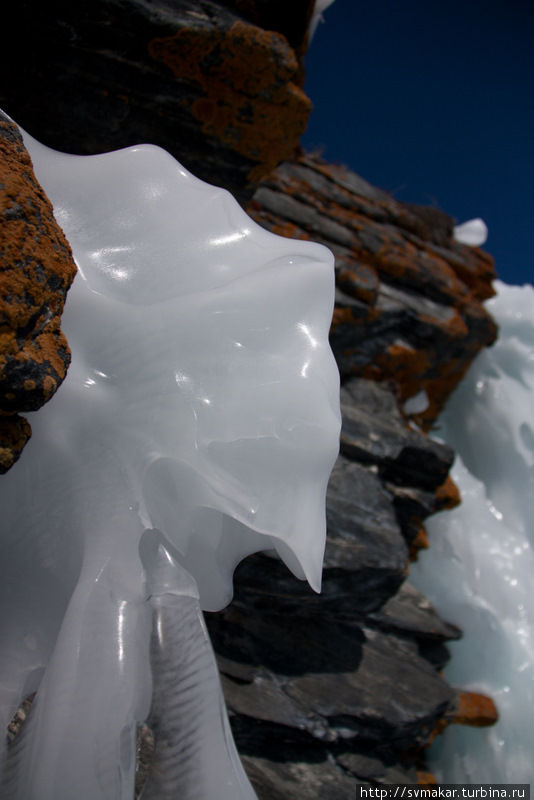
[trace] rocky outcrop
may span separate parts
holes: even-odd
[[[10,6],[9,20],[3,22],[6,34],[0,54],[0,106],[37,138],[55,149],[82,154],[103,152],[148,141],[166,148],[197,176],[227,188],[243,200],[251,195],[258,180],[291,155],[307,122],[312,105],[300,87],[302,72],[298,54],[304,47],[307,27],[314,3],[310,0],[297,0],[289,5],[258,0],[230,0],[226,3],[209,0],[156,0],[82,0],[75,4],[61,0],[46,3],[24,0]]]
[[[261,224],[277,233],[322,241],[336,256],[337,298],[331,342],[343,376],[355,375],[391,382],[401,403],[424,392],[427,407],[413,414],[415,420],[425,428],[430,426],[477,353],[495,340],[496,326],[480,302],[494,295],[491,282],[495,276],[493,260],[483,251],[460,244],[452,238],[453,220],[440,211],[399,203],[346,168],[327,164],[315,155],[303,154],[295,160],[280,166],[258,189],[248,211]]]
[[[18,458],[31,432],[29,424],[19,413],[37,410],[53,395],[64,378],[70,359],[68,344],[59,326],[65,297],[76,271],[70,248],[54,218],[51,205],[35,178],[30,160],[17,127],[0,112],[0,472],[6,472]]]

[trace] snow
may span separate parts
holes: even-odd
[[[444,618],[461,626],[465,638],[450,646],[452,657],[444,675],[452,685],[489,694],[495,701],[501,718],[495,726],[483,730],[451,726],[430,751],[430,767],[442,782],[529,782],[533,775],[531,744],[534,738],[534,598],[532,590],[534,574],[534,290],[533,286],[513,287],[497,281],[497,296],[486,304],[501,329],[496,344],[479,355],[440,419],[440,434],[458,453],[451,475],[461,489],[462,505],[453,511],[437,515],[427,523],[432,547],[412,569],[412,580],[430,599]]]
[[[472,246],[481,246],[486,242],[488,234],[488,229],[485,222],[480,218],[474,218],[454,227],[454,238],[459,242]]]
[[[309,44],[312,40],[318,25],[324,21],[323,13],[335,0],[316,0],[309,28]]]

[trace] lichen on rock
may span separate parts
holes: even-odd
[[[76,272],[70,247],[54,218],[52,206],[35,178],[30,158],[25,148],[18,128],[4,115],[0,113],[0,472],[5,472],[18,458],[30,434],[30,424],[19,416],[19,412],[35,411],[51,398],[65,377],[70,358],[68,344],[60,328],[60,321],[66,294]]]
[[[283,160],[290,157],[306,127],[312,105],[302,89],[302,55],[313,4],[310,0],[296,0],[291,4],[241,0],[230,1],[162,0],[81,0],[76,4],[58,0],[44,4],[35,0],[21,0],[11,8],[4,45],[0,53],[0,98],[6,111],[41,142],[59,151],[81,154],[96,154],[149,141],[166,149],[197,177],[229,189],[243,204],[251,197],[257,182]]]
[[[404,204],[372,186],[348,168],[326,163],[316,155],[302,153],[299,157],[281,165],[260,185],[249,206],[249,213],[262,225],[283,236],[289,225],[292,237],[316,239],[327,245],[335,254],[337,292],[331,339],[342,377],[357,376],[391,383],[401,404],[423,391],[428,400],[425,409],[411,416],[428,431],[478,352],[496,339],[496,325],[481,303],[493,295],[492,281],[495,277],[493,258],[478,248],[469,247],[453,240],[453,220],[440,210]]]
[[[148,46],[150,57],[166,65],[177,79],[190,81],[198,85],[203,92],[191,105],[192,115],[201,123],[203,132],[218,139],[223,143],[257,164],[249,171],[249,182],[254,183],[270,172],[280,160],[291,156],[296,143],[305,129],[311,108],[310,101],[294,81],[298,71],[298,63],[294,53],[283,36],[237,20],[226,31],[219,28],[180,29],[172,36],[151,39]]]

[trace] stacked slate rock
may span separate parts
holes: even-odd
[[[424,392],[427,402],[414,417],[426,430],[434,423],[445,402],[478,352],[493,342],[496,335],[495,323],[481,303],[493,295],[492,281],[495,277],[493,259],[481,250],[461,244],[453,239],[453,219],[437,209],[399,203],[346,168],[326,163],[317,156],[302,154],[291,162],[283,164],[261,184],[249,206],[249,213],[261,224],[276,233],[319,241],[327,245],[335,255],[337,293],[331,341],[342,376],[357,375],[391,383],[401,403]]]

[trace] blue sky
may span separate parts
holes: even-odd
[[[499,277],[509,283],[534,282],[534,3],[530,0],[511,0],[501,3],[470,0],[426,0],[381,1],[336,0],[325,12],[307,56],[306,90],[315,107],[303,140],[305,148],[320,147],[326,159],[347,165],[374,184],[390,191],[397,199],[438,206],[460,222],[480,215],[488,224],[489,236],[485,247],[495,258]]]

